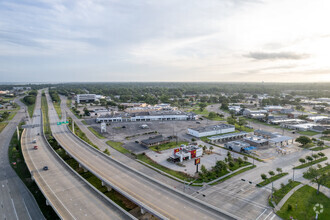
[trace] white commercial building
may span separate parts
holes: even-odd
[[[235,127],[234,125],[226,124],[221,124],[217,125],[214,125],[205,127],[195,128],[188,128],[188,134],[192,135],[192,136],[200,138],[201,137],[210,136],[220,134],[228,133],[233,132],[235,131]]]
[[[101,122],[125,122],[146,121],[163,121],[184,120],[195,120],[197,116],[193,113],[187,113],[180,111],[153,111],[151,112],[142,112],[130,114],[128,113],[121,113],[109,115],[106,115],[96,118],[96,122],[100,123]]]
[[[181,145],[180,148],[178,148],[174,149],[173,155],[170,156],[170,159],[175,162],[180,161],[178,162],[183,162],[183,160],[189,160],[195,158],[201,157],[203,153],[203,148],[200,147],[196,145],[191,145],[185,146],[187,145]]]
[[[76,97],[76,101],[77,103],[86,102],[94,102],[96,99],[96,94],[77,94]]]

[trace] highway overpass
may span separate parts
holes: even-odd
[[[85,168],[101,179],[107,185],[112,187],[136,203],[144,209],[162,218],[179,219],[237,219],[233,215],[221,210],[172,188],[170,188],[164,184],[132,168],[127,166],[95,149],[81,140],[71,133],[67,126],[63,125],[57,125],[59,119],[48,94],[46,96],[48,101],[50,122],[53,135],[58,142],[66,151],[70,155],[75,159]]]
[[[41,116],[41,96],[39,90],[36,105],[36,110],[33,118],[29,124],[38,125],[33,128],[28,128],[23,131],[22,138],[22,151],[27,165],[34,179],[49,203],[62,219],[134,219],[134,217],[128,213],[93,187],[62,160],[51,147],[46,140],[43,134]],[[49,170],[43,170],[43,166],[48,166]],[[38,150],[33,149],[34,145],[38,145]],[[32,143],[33,139],[37,140],[36,144]]]
[[[19,101],[19,97],[15,101],[21,108],[17,113],[13,119],[9,122],[5,129],[1,132],[0,137],[0,219],[44,219],[44,216],[39,208],[37,203],[33,196],[12,168],[9,163],[8,154],[8,148],[12,137],[20,121],[25,118],[26,114],[26,106]]]

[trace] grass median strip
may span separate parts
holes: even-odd
[[[209,185],[215,185],[223,182],[237,175],[252,169],[256,167],[256,165],[252,165],[254,166],[250,166],[242,169],[229,175],[222,179],[211,184]]]
[[[257,184],[259,185],[256,185],[260,187],[265,186],[272,182],[277,180],[278,179],[279,179],[284,176],[288,175],[288,173],[282,173],[275,175]]]
[[[1,133],[3,129],[7,126],[8,123],[6,122],[1,122],[0,125],[0,133]]]
[[[185,145],[189,144],[187,143],[189,142],[184,142],[180,141],[182,142],[171,142],[163,144],[157,146],[153,146],[149,148],[150,150],[157,151],[161,151],[177,147],[179,147],[184,144]]]
[[[273,200],[277,205],[282,199],[282,198],[294,188],[300,184],[300,182],[294,181],[290,181],[289,183],[285,185],[283,184],[280,189],[276,190],[274,190],[273,196]]]
[[[129,151],[123,147],[122,148],[123,143],[119,142],[117,142],[109,140],[109,141],[106,142],[109,146],[120,152],[124,154],[131,154],[131,152]]]
[[[95,135],[99,138],[101,139],[105,139],[105,137],[100,134],[92,127],[88,127],[89,130]]]
[[[302,164],[298,166],[294,167],[294,169],[300,169],[311,166],[318,163],[325,161],[329,158],[325,157],[322,157],[324,158],[319,158],[321,159],[314,160],[310,162]]]

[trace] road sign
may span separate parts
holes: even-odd
[[[69,124],[69,121],[64,121],[66,122],[57,122],[57,125],[68,124]]]

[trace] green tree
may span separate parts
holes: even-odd
[[[213,151],[214,147],[212,146],[209,147],[209,148],[211,152]]]
[[[317,154],[321,157],[324,157],[326,155],[322,152],[320,152]]]
[[[200,110],[202,113],[207,105],[206,103],[202,102],[200,103],[199,104]]]
[[[317,146],[321,146],[320,147],[324,145],[324,142],[319,140],[317,143]]]
[[[215,112],[209,112],[208,117],[208,118],[212,119],[218,116],[217,115]]]
[[[317,172],[319,171],[311,166],[305,174],[308,175],[312,182],[316,183],[318,186],[317,194],[319,194],[320,185],[323,185],[329,181],[330,181],[330,172],[324,173]]]
[[[203,164],[201,167],[201,171],[202,175],[207,175],[208,172],[205,166]]]
[[[261,174],[261,178],[264,180],[268,179],[267,178],[267,175],[265,174]]]
[[[279,174],[283,172],[282,168],[276,168],[276,170]]]
[[[248,157],[246,156],[245,156],[242,158],[246,161],[248,161]]]
[[[274,171],[269,171],[268,173],[272,176],[276,175],[275,174]]]
[[[312,154],[312,157],[315,159],[319,158],[319,155],[317,154]]]
[[[305,136],[301,136],[297,138],[296,141],[297,142],[303,145],[305,145],[312,142],[312,141],[309,137]]]
[[[302,163],[305,163],[307,161],[303,158],[301,158],[298,160]]]
[[[246,119],[242,117],[240,117],[238,121],[238,124],[241,128],[242,126],[247,124]]]
[[[306,158],[307,160],[312,161],[313,159],[314,158],[310,156],[306,156]]]
[[[108,155],[110,155],[110,152],[107,148],[102,152]]]

